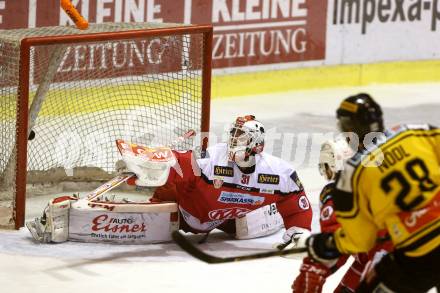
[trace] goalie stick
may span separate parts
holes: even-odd
[[[179,231],[175,231],[172,233],[172,237],[176,244],[189,254],[194,257],[202,261],[210,264],[225,263],[241,261],[248,260],[253,260],[261,258],[291,254],[306,252],[308,250],[305,247],[280,250],[271,251],[260,253],[246,255],[229,257],[220,257],[211,255],[204,252],[197,247],[183,235]]]
[[[275,249],[276,248],[279,250],[284,250],[288,245],[292,243],[292,239],[291,239],[285,243],[283,243],[276,245]]]

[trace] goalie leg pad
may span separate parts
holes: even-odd
[[[176,203],[128,203],[106,202],[93,202],[90,204],[85,200],[80,200],[72,205],[71,211],[70,209],[69,240],[85,242],[102,242],[126,244],[142,244],[167,242],[171,241],[171,233],[179,228],[179,221]]]
[[[275,203],[267,205],[248,213],[243,217],[236,219],[236,239],[249,239],[261,237],[270,235],[279,231],[284,226],[283,221],[281,216],[278,212]]]

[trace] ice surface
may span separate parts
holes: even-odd
[[[224,292],[240,293],[273,292],[290,292],[290,286],[298,272],[302,254],[291,258],[276,257],[265,259],[227,264],[209,265],[193,259],[172,243],[153,245],[126,245],[92,244],[69,242],[53,245],[35,243],[26,229],[18,231],[0,231],[0,292],[107,292],[162,292],[209,293]],[[414,84],[410,85],[388,85],[293,92],[212,101],[211,128],[220,139],[227,127],[237,115],[253,114],[265,124],[269,134],[267,151],[291,161],[298,169],[299,175],[316,211],[319,191],[325,182],[319,175],[316,166],[320,139],[311,138],[311,133],[325,133],[335,131],[334,112],[341,99],[349,95],[361,92],[369,92],[384,108],[386,126],[406,122],[416,123],[425,122],[440,125],[440,84]],[[224,256],[239,255],[272,249],[273,244],[280,241],[281,231],[273,236],[251,240],[232,240],[222,233],[213,233],[205,244],[199,246],[211,253]],[[28,200],[27,216],[31,218],[40,215],[49,197],[36,197]],[[327,280],[324,292],[332,292],[343,273],[343,269]],[[194,242],[202,236],[192,235]],[[316,218],[312,229],[317,232]]]

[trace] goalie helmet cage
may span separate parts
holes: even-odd
[[[26,197],[40,193],[57,193],[66,190],[76,190],[83,182],[88,183],[87,190],[114,176],[114,164],[120,158],[114,141],[119,138],[136,143],[152,145],[166,145],[189,129],[204,132],[209,131],[211,73],[212,25],[186,25],[159,23],[104,23],[90,25],[89,30],[81,31],[71,27],[54,27],[6,30],[0,31],[0,227],[17,228],[24,226]],[[180,148],[187,149],[194,145],[188,143]]]

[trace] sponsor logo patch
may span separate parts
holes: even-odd
[[[258,174],[258,183],[265,184],[279,184],[280,180],[279,175],[269,174]]]
[[[321,212],[320,217],[322,221],[326,221],[330,219],[333,213],[333,207],[331,206],[327,206],[323,208]]]
[[[260,191],[260,193],[273,194],[274,194],[275,191],[272,189],[261,188]]]
[[[118,233],[124,233],[145,232],[147,228],[144,222],[137,223],[134,218],[124,218],[110,217],[106,214],[103,214],[96,217],[92,220],[92,225],[91,230],[95,232],[98,231]]]
[[[299,198],[298,203],[299,207],[304,210],[306,210],[310,208],[310,205],[305,195],[303,195]]]
[[[230,192],[222,191],[218,199],[218,201],[223,203],[238,204],[260,205],[263,204],[265,198],[260,196],[255,196],[248,194],[234,192]]]
[[[252,189],[252,187],[243,186],[238,184],[235,186],[237,189],[241,189],[247,191],[251,191]]]
[[[249,212],[251,211],[251,210],[244,208],[237,208],[233,208],[219,209],[211,211],[210,211],[208,215],[211,220],[234,219],[245,215]]]
[[[214,175],[217,176],[233,177],[234,175],[234,171],[232,167],[219,166],[215,165],[214,168]]]

